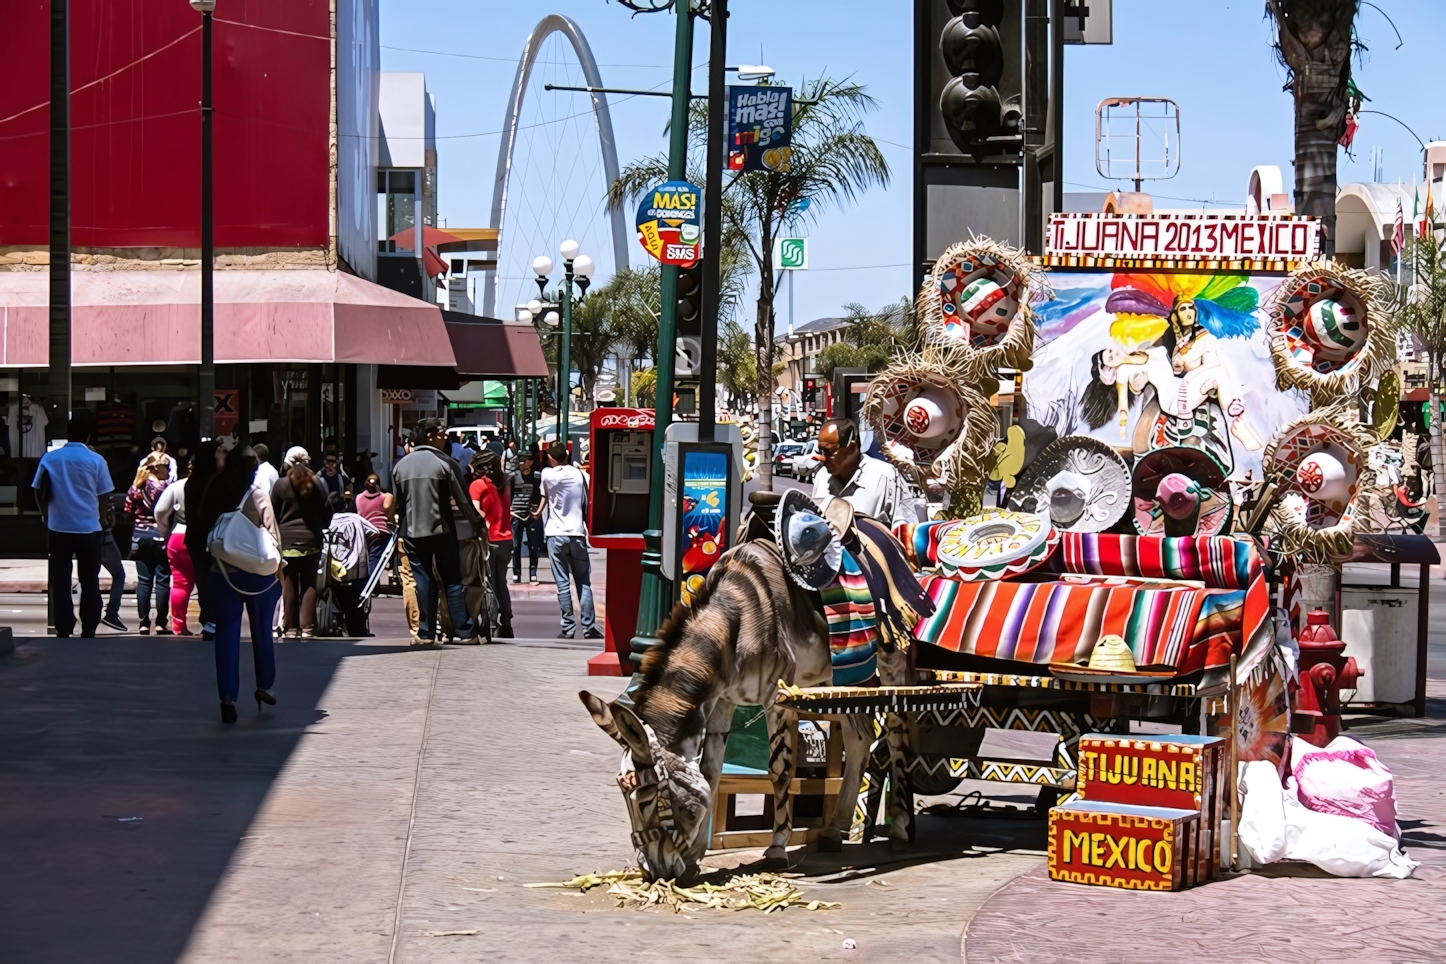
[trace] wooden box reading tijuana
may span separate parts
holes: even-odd
[[[1078,743],[1078,791],[1083,799],[1151,807],[1168,807],[1200,811],[1198,859],[1202,862],[1195,875],[1201,881],[1214,879],[1218,871],[1218,843],[1228,765],[1225,741],[1219,737],[1184,735],[1156,735],[1136,737],[1086,733]]]
[[[1196,882],[1198,866],[1192,849],[1198,825],[1199,810],[1147,807],[1088,801],[1080,802],[1051,809],[1049,817],[1048,866],[1051,879],[1139,890],[1180,890]]]

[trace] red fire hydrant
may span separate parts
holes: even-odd
[[[1354,658],[1344,656],[1345,643],[1337,638],[1325,611],[1315,610],[1308,613],[1306,626],[1299,634],[1299,687],[1294,695],[1292,731],[1313,745],[1324,747],[1340,733],[1341,691],[1354,689],[1363,675]]]

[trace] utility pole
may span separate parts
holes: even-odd
[[[68,0],[51,0],[51,23],[49,273],[49,345],[47,394],[51,409],[48,415],[52,438],[65,439],[68,434],[71,400],[71,298],[70,229],[71,220],[69,163],[70,159],[68,39]]]
[[[711,0],[709,11],[710,33],[708,93],[708,119],[704,203],[701,338],[701,359],[698,440],[711,443],[715,438],[718,321],[720,310],[723,170],[726,164],[726,54],[727,0]]]
[[[209,438],[213,435],[215,399],[214,319],[213,160],[212,119],[212,16],[216,0],[192,0],[192,7],[202,14],[201,163],[200,181],[201,185],[201,279],[201,349],[197,386],[197,423],[200,438]]]
[[[643,570],[636,633],[630,642],[631,658],[639,665],[646,651],[656,644],[656,632],[667,617],[672,604],[672,589],[662,570],[662,531],[664,508],[665,449],[666,431],[671,421],[676,332],[678,266],[663,264],[661,271],[659,332],[656,356],[655,424],[653,442],[648,528],[644,533]],[[685,180],[694,13],[691,0],[674,0],[676,25],[668,174],[669,180]],[[704,256],[717,259],[717,252],[705,249]],[[630,690],[639,681],[636,672]]]

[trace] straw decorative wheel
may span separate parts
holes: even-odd
[[[1269,302],[1271,351],[1280,389],[1297,388],[1309,392],[1315,406],[1324,406],[1354,396],[1395,363],[1395,347],[1386,330],[1393,311],[1389,280],[1331,262],[1311,262],[1298,267],[1277,289]]]
[[[963,356],[954,364],[962,364],[971,383],[976,383],[1002,368],[1029,368],[1035,330],[1029,302],[1045,294],[1044,282],[1023,252],[982,237],[951,246],[939,257],[918,298],[919,323],[927,349]]]
[[[1374,439],[1369,429],[1354,422],[1351,411],[1344,405],[1310,413],[1295,420],[1282,429],[1264,452],[1263,467],[1266,479],[1284,494],[1271,511],[1270,520],[1282,551],[1312,562],[1336,562],[1350,554],[1357,528],[1358,502],[1367,449]]]

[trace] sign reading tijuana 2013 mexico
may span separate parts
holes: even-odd
[[[662,263],[690,267],[701,258],[701,192],[696,186],[684,181],[667,181],[646,192],[639,207],[636,223],[639,241],[649,254]]]
[[[1134,215],[1056,214],[1051,217],[1047,254],[1054,256],[1075,256],[1101,258],[1187,260],[1307,260],[1317,257],[1321,248],[1319,220],[1275,215],[1255,216],[1211,215]]]

